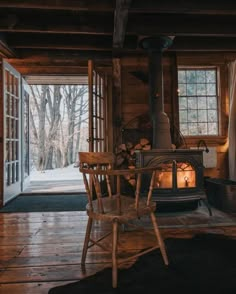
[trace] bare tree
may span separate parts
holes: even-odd
[[[45,142],[46,138],[45,129],[46,107],[47,102],[46,95],[49,86],[45,85],[41,87],[41,90],[35,88],[35,92],[33,87],[31,87],[32,93],[32,103],[30,109],[31,126],[33,126],[31,133],[33,132],[35,141],[33,142],[37,145],[38,149],[37,168],[37,169],[41,170],[44,169],[45,159]],[[35,115],[32,113],[36,113],[37,119],[37,124],[36,124],[34,119]]]
[[[32,95],[31,96],[30,114],[31,128],[31,146],[33,153],[33,158],[38,157],[35,161],[37,170],[50,169],[67,166],[75,162],[77,153],[79,149],[81,130],[84,126],[87,126],[88,114],[88,107],[87,86],[73,85],[56,85],[52,86],[46,85],[41,86],[31,86]]]
[[[87,86],[83,86],[79,87],[68,85],[70,86],[63,86],[63,90],[65,99],[65,103],[67,111],[67,142],[66,147],[64,150],[64,167],[76,161],[74,155],[76,151],[75,148],[76,146],[78,149],[78,145],[75,146],[74,142],[77,141],[80,133],[80,127],[83,120],[83,114],[88,111],[88,100],[83,99],[88,90]]]
[[[62,96],[60,92],[61,85],[54,85],[53,87],[53,91],[48,91],[47,93],[48,105],[48,118],[49,128],[47,137],[46,160],[45,165],[45,169],[53,169],[53,155],[55,147],[55,143],[56,139],[59,134],[60,111],[61,105]]]

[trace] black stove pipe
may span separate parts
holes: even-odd
[[[169,47],[172,43],[172,39],[168,37],[162,36],[157,37],[148,37],[141,40],[140,44],[142,48],[148,50],[149,66],[149,96],[150,114],[152,122],[153,128],[153,132],[152,149],[171,149],[171,139],[169,119],[164,110],[164,100],[163,77],[162,53],[165,48]]]

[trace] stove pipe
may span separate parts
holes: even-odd
[[[149,63],[149,96],[150,114],[153,127],[153,132],[152,149],[171,149],[171,139],[169,119],[164,111],[164,99],[163,78],[162,57],[162,53],[164,49],[169,47],[172,43],[172,39],[170,37],[162,36],[156,37],[148,37],[141,40],[140,45],[143,49],[146,49],[148,53]]]

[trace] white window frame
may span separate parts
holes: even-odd
[[[219,79],[220,81],[219,74],[219,68],[216,66],[179,66],[178,69],[178,77],[179,75],[179,71],[196,71],[201,70],[205,71],[210,70],[215,70],[216,72],[216,78],[215,82],[216,88],[216,93],[214,96],[202,95],[202,96],[197,94],[197,91],[194,95],[189,95],[186,90],[186,93],[180,93],[183,91],[180,91],[181,86],[178,81],[178,98],[179,106],[178,104],[179,117],[179,121],[180,131],[182,131],[184,137],[201,137],[205,136],[209,137],[214,136],[219,136],[221,128],[220,127],[220,110]],[[217,100],[216,103],[217,118],[216,121],[217,125],[215,133],[211,133],[208,128],[207,129],[205,133],[199,133],[201,132],[195,133],[191,133],[190,125],[194,126],[194,125],[198,126],[198,125],[202,123],[197,119],[195,122],[191,122],[191,121],[188,116],[190,112],[191,107],[186,106],[186,123],[182,123],[186,125],[186,129],[185,133],[181,128],[180,107],[180,99],[186,97],[186,102],[190,100],[192,97],[192,99],[197,98],[196,100],[199,98],[203,97],[204,96],[206,97],[206,101],[210,101],[211,98],[215,96]],[[205,122],[207,127],[210,125],[209,116],[209,108],[208,110],[206,106],[206,120]],[[197,112],[199,110],[198,105],[195,109],[196,109]],[[196,80],[196,85],[200,85]],[[205,80],[202,84],[207,84]],[[186,88],[188,83],[186,80]],[[197,127],[195,128],[197,131]],[[202,125],[204,124],[203,122]]]

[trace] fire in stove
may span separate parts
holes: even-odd
[[[163,188],[163,189],[167,188],[171,189],[176,182],[176,189],[187,188],[191,188],[196,187],[196,175],[195,170],[191,164],[187,162],[179,162],[175,160],[170,160],[172,161],[167,161],[162,163],[158,165],[159,167],[159,171],[157,172],[156,179],[156,188]]]
[[[203,166],[203,159],[202,150],[179,149],[175,150],[168,150],[154,149],[147,151],[139,150],[135,152],[136,154],[136,167],[153,166],[157,166],[158,171],[156,177],[156,182],[153,193],[153,200],[160,203],[179,205],[181,203],[198,203],[202,201],[206,204],[211,215],[210,207],[207,202],[207,199],[204,187]],[[147,188],[146,183],[148,183],[147,175],[143,177],[143,193]]]

